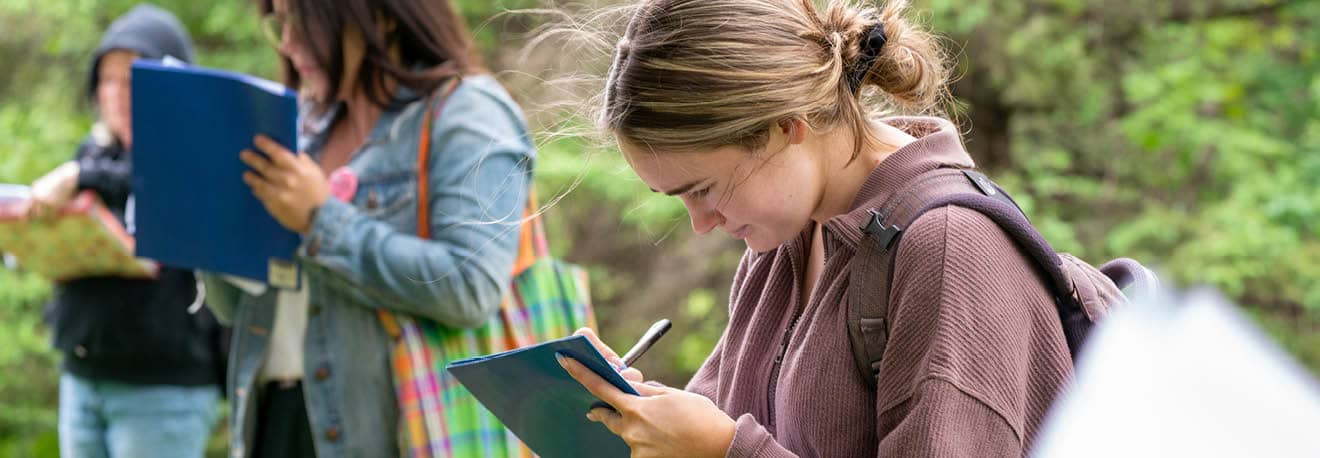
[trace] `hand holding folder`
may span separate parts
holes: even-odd
[[[545,458],[590,456],[595,457],[627,457],[631,453],[627,444],[599,423],[588,421],[584,415],[602,402],[567,374],[557,361],[556,354],[563,354],[580,362],[621,391],[634,395],[639,394],[605,359],[584,336],[577,335],[502,353],[458,361],[446,367],[476,398],[537,454]]]
[[[242,74],[198,67],[183,67],[140,60],[133,64],[132,112],[134,129],[133,184],[136,195],[137,254],[170,265],[232,275],[284,288],[296,288],[300,279],[294,257],[302,237],[277,223],[241,180],[247,168],[239,159],[240,150],[253,149],[252,139],[260,133],[287,147],[296,147],[297,100],[293,91],[272,82]]]

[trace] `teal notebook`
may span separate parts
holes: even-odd
[[[446,367],[478,400],[538,455],[545,458],[574,457],[629,457],[630,448],[602,424],[588,421],[584,416],[593,406],[604,404],[576,381],[558,364],[555,354],[561,353],[574,358],[624,392],[638,394],[583,336],[572,336],[506,352],[457,361]]]

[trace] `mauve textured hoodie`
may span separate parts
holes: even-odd
[[[939,118],[893,118],[884,120],[918,138],[883,160],[859,191],[849,212],[823,224],[824,269],[807,304],[799,300],[812,229],[808,226],[799,237],[769,252],[746,252],[734,278],[729,308],[729,324],[710,356],[686,388],[709,398],[738,422],[728,457],[826,457],[1021,456],[1027,451],[1049,405],[1072,374],[1072,363],[1052,297],[1035,265],[994,222],[974,211],[952,206],[928,211],[906,229],[897,250],[889,305],[889,336],[876,389],[871,390],[861,377],[852,357],[845,315],[849,284],[848,266],[862,237],[860,229],[870,208],[878,208],[904,183],[937,167],[974,167],[954,125]]]

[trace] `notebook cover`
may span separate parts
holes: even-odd
[[[139,59],[132,66],[132,114],[134,130],[133,161],[137,255],[157,260],[163,264],[232,275],[287,288],[297,287],[299,277],[294,257],[302,237],[280,226],[240,179],[247,166],[238,159],[241,149],[255,149],[252,138],[263,133],[286,147],[296,146],[297,100],[294,92],[276,83],[241,74],[197,67],[177,67]]]
[[[630,449],[622,439],[612,433],[602,424],[586,420],[585,415],[592,406],[602,402],[571,377],[558,363],[555,357],[556,352],[573,357],[623,391],[634,395],[638,394],[583,336],[572,336],[502,353],[458,361],[446,367],[478,400],[538,455],[546,458],[575,457],[629,457]]]

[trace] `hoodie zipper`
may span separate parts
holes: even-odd
[[[771,434],[776,434],[776,394],[783,362],[796,327],[806,309],[818,295],[826,277],[826,273],[830,271],[829,256],[830,252],[828,231],[823,225],[820,229],[821,242],[824,249],[822,255],[822,267],[817,276],[814,286],[805,301],[801,297],[802,292],[798,290],[794,296],[795,311],[782,339],[773,362],[767,393],[768,405],[767,403],[768,419],[766,425]],[[795,278],[799,279],[797,288],[803,288],[801,278],[806,276],[810,269],[806,263],[810,262],[813,240],[809,237],[805,245],[805,256],[803,262],[803,271],[799,273],[794,268]]]
[[[801,298],[801,291],[796,291],[794,303],[796,304],[794,315],[782,339],[773,362],[767,393],[768,404],[767,402],[768,419],[766,425],[771,434],[776,434],[776,393],[783,361],[796,326],[811,299],[809,296],[804,304]],[[809,238],[806,244],[806,253],[804,264],[810,261],[811,242]],[[798,275],[795,268],[795,278],[806,275],[805,271]]]
[[[767,425],[769,430],[772,434],[776,434],[776,416],[775,407],[777,387],[783,360],[792,335],[797,323],[801,316],[803,307],[799,307],[794,316],[782,340],[777,353],[774,359],[772,369],[768,391],[768,420]]]

